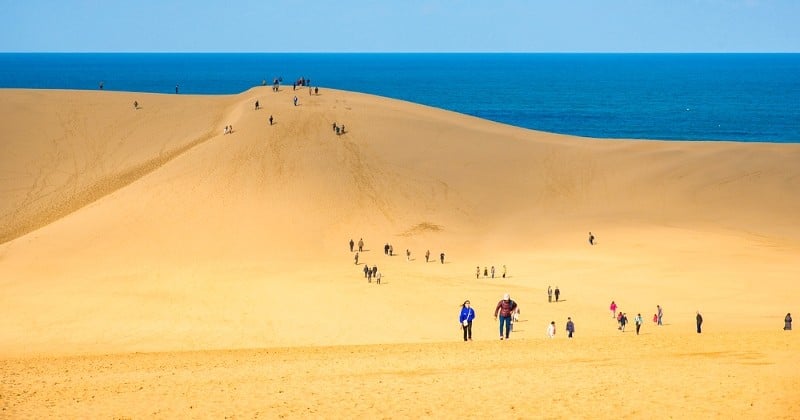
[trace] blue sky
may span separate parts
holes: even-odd
[[[191,1],[159,0],[0,0],[3,22],[0,26],[0,51],[5,52],[800,52],[800,0],[416,0],[392,1],[341,0],[335,1],[312,0],[275,2],[271,0]]]

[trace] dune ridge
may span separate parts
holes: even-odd
[[[484,417],[500,407],[515,417],[613,415],[638,418],[656,414],[695,417],[764,416],[790,418],[797,407],[798,370],[791,355],[798,345],[794,333],[780,331],[786,312],[797,312],[800,251],[800,145],[586,139],[521,129],[429,107],[369,95],[324,89],[317,96],[283,87],[278,93],[262,87],[226,97],[104,92],[1,90],[0,104],[0,270],[0,368],[3,372],[0,407],[12,416],[160,417],[218,415],[262,417],[379,413],[382,417],[459,416]],[[640,312],[647,321],[658,303],[665,308],[667,326],[646,326],[642,337],[618,331],[607,309],[612,299],[630,316]],[[523,318],[510,341],[501,343],[491,312],[505,291],[521,304]],[[522,402],[495,391],[503,383],[491,373],[512,368],[518,396],[548,394],[560,408],[549,413],[536,401]],[[473,343],[462,343],[457,314],[463,300],[470,299],[477,312]],[[567,315],[577,322],[578,338],[546,340],[543,329],[553,319],[562,331]],[[645,388],[653,374],[667,395],[646,388],[638,401],[617,388],[633,383]],[[712,393],[713,409],[685,389],[687,382]],[[366,283],[363,264],[379,267],[384,284]],[[546,286],[560,286],[564,301],[547,303]],[[707,320],[702,335],[694,333],[694,315],[699,309]],[[365,240],[358,265],[346,242]],[[498,278],[475,277],[476,268],[496,266]],[[373,374],[364,362],[373,359],[377,366],[395,367],[396,371]],[[449,401],[456,387],[466,388],[475,398]],[[382,253],[386,243],[394,245],[395,257]],[[596,233],[598,245],[587,244],[588,231]],[[332,124],[345,125],[345,134],[336,136]],[[584,406],[568,397],[577,382],[576,392]],[[746,390],[745,375],[758,385]],[[266,391],[250,391],[268,380]],[[97,391],[81,395],[82,384]]]

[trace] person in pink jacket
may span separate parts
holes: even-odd
[[[612,313],[612,318],[616,318],[616,312],[617,306],[615,302],[615,301],[612,300],[612,301],[609,308]]]

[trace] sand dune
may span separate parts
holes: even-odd
[[[800,145],[584,139],[520,129],[428,107],[361,94],[324,89],[318,94],[255,88],[238,95],[211,97],[108,92],[0,90],[0,331],[1,407],[11,418],[60,414],[68,417],[305,416],[370,413],[386,417],[484,417],[501,408],[515,417],[649,416],[660,413],[684,417],[791,417],[798,407],[798,370],[792,356],[798,342],[792,333],[780,331],[784,314],[798,312],[800,267]],[[638,337],[617,331],[606,307],[613,298],[625,312],[651,317],[657,303],[665,307],[666,324]],[[510,343],[499,343],[491,311],[506,290],[521,304],[523,319]],[[359,262],[379,266],[385,284],[367,284],[346,245],[350,238],[367,243]],[[461,344],[457,306],[468,297],[477,311],[474,343]],[[544,328],[551,319],[561,327],[568,315],[577,321],[580,340],[545,340]],[[508,279],[475,279],[475,266],[508,266]],[[505,383],[494,372],[508,370],[514,386],[510,400],[496,390]],[[560,286],[565,302],[547,303],[546,286]],[[703,311],[706,331],[699,337],[694,331],[694,313]],[[534,395],[547,395],[554,408],[549,412]],[[398,256],[384,256],[383,244],[391,242]],[[347,127],[344,136],[333,133],[333,122]],[[589,230],[597,234],[598,246],[587,245]],[[78,397],[81,383],[97,392]],[[142,407],[158,395],[161,403]]]

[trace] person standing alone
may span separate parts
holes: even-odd
[[[570,317],[568,317],[568,320],[566,324],[566,330],[568,334],[568,338],[570,338],[571,339],[575,330],[574,324]]]
[[[471,307],[470,301],[466,300],[461,306],[459,321],[461,323],[463,332],[463,338],[464,342],[472,340],[472,323],[475,317],[475,311]]]
[[[701,332],[701,327],[703,322],[703,318],[700,312],[698,310],[696,316],[696,321],[697,333],[700,334]]]
[[[790,313],[787,313],[786,317],[785,318],[785,325],[783,329],[787,331],[790,331],[792,328],[792,318]]]

